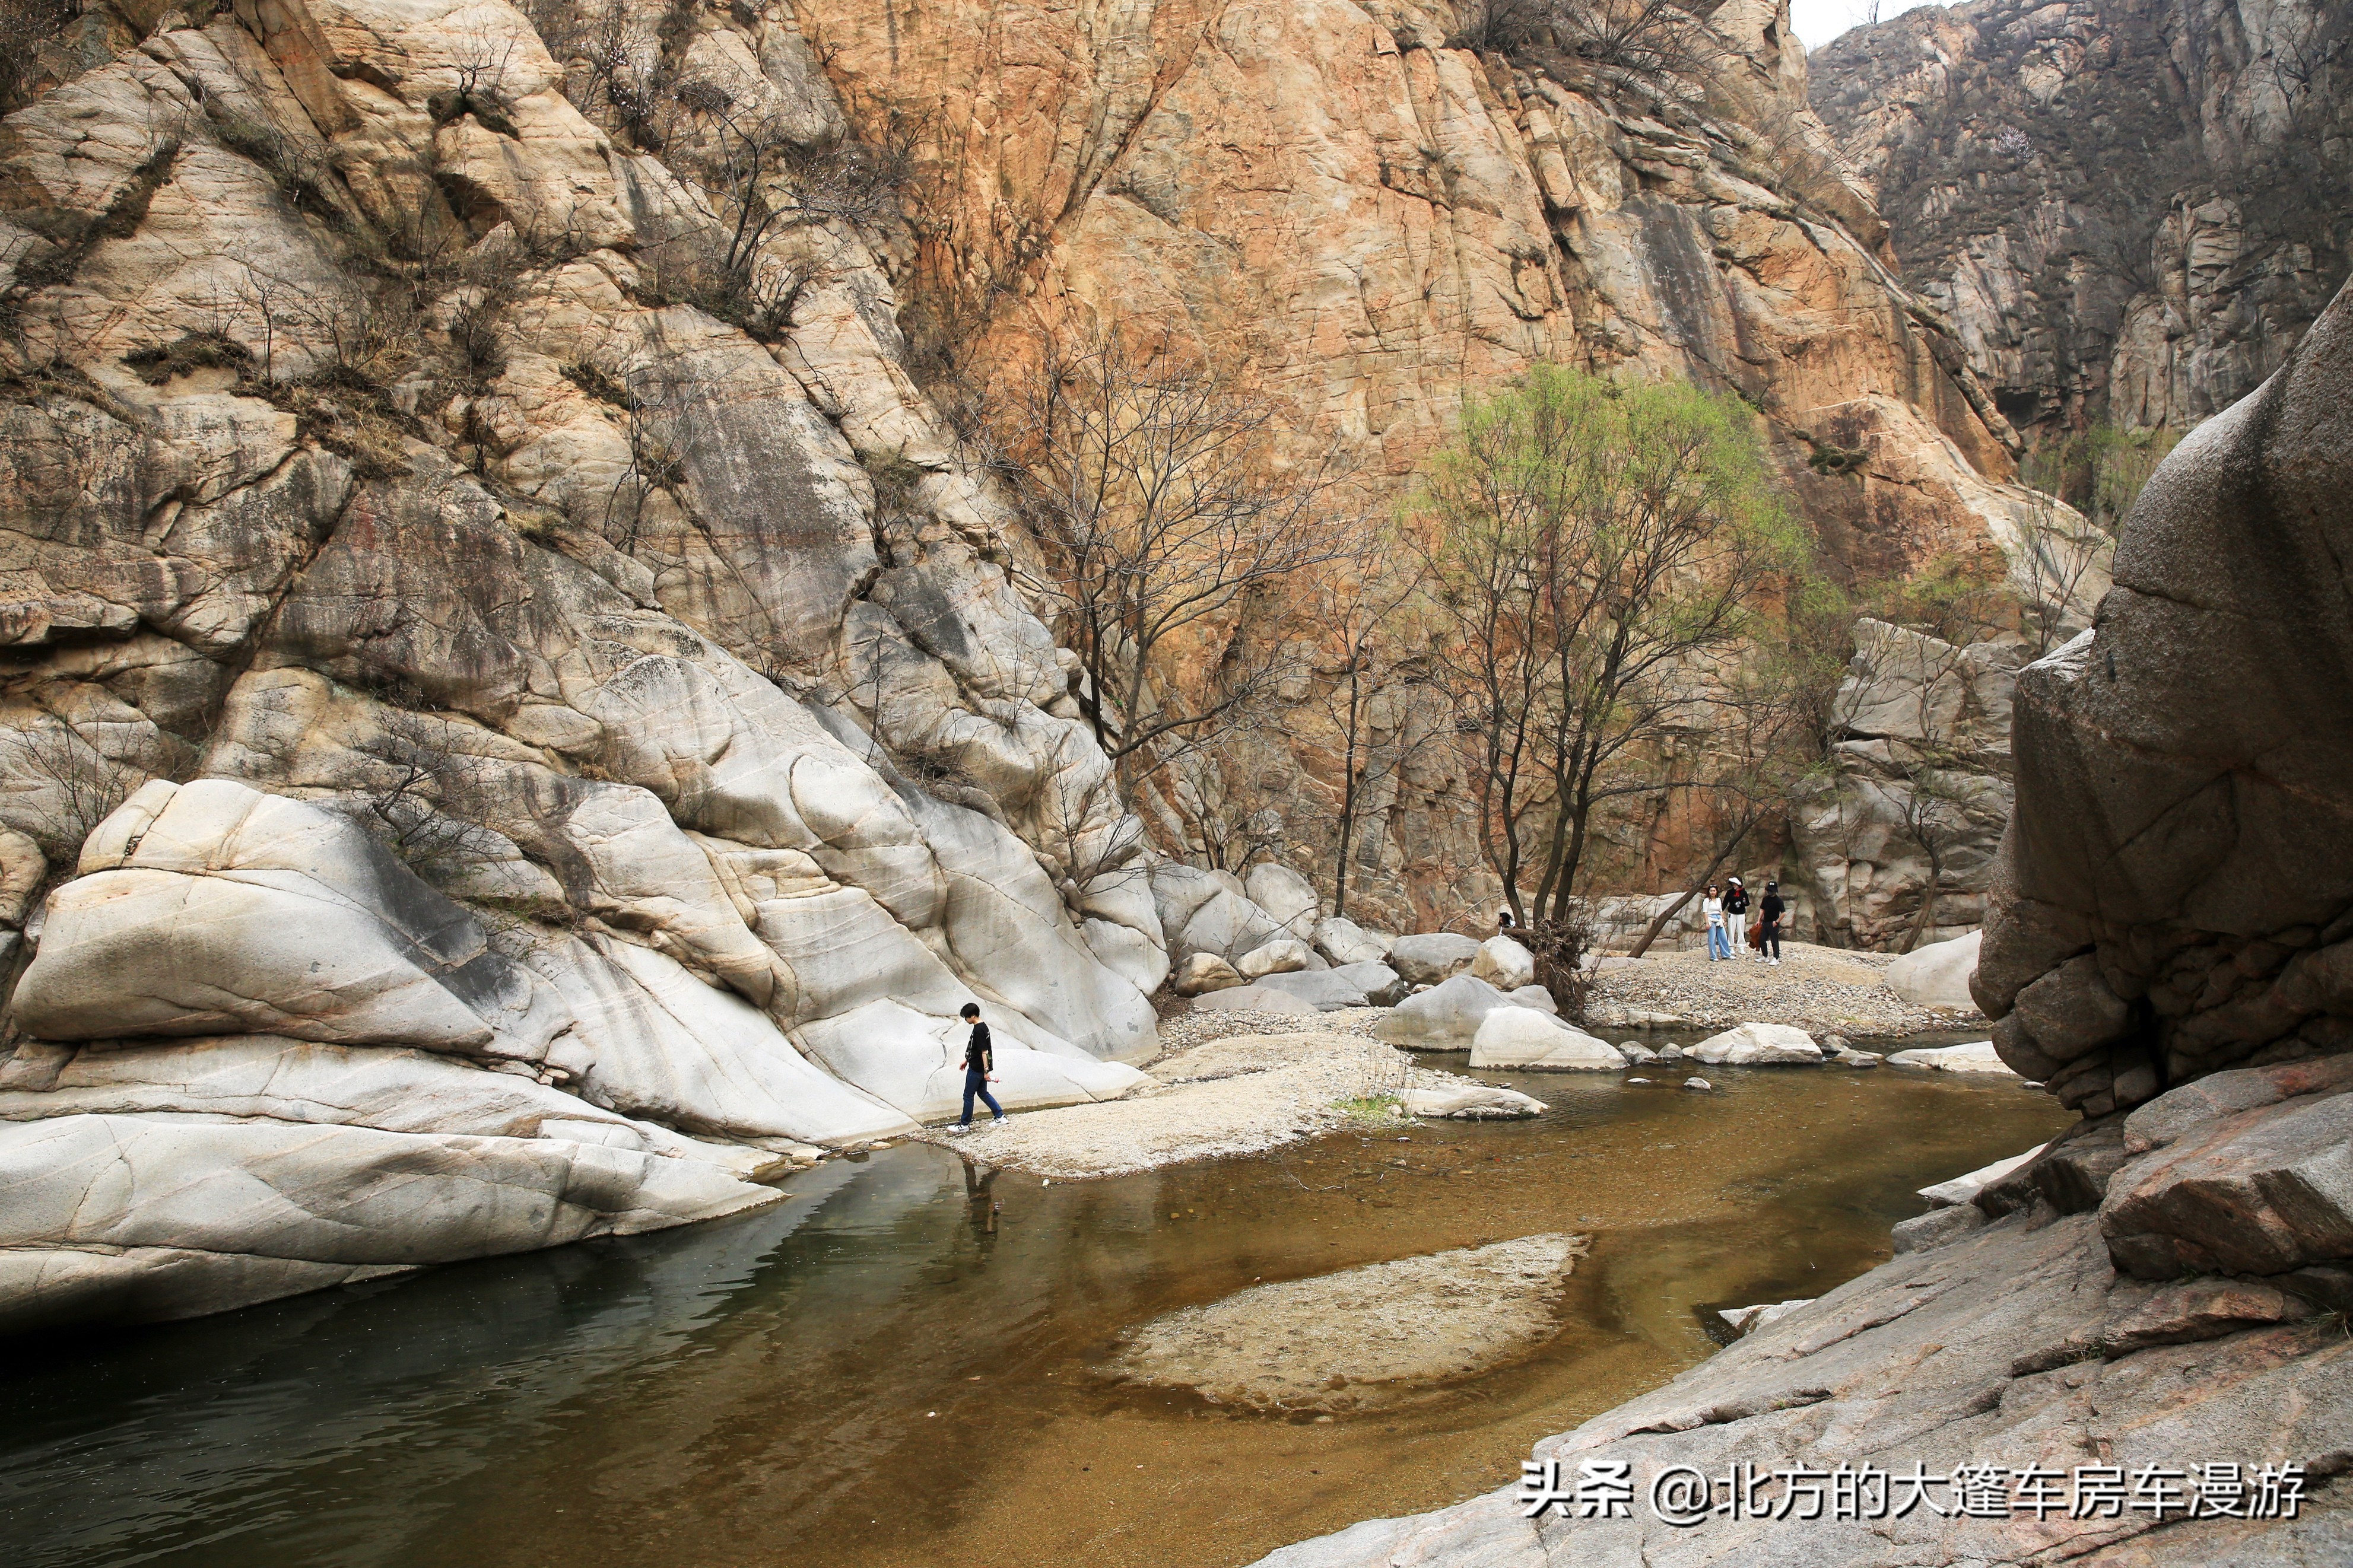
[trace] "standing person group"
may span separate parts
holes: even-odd
[[[1735,875],[1721,891],[1713,882],[1704,889],[1702,906],[1706,930],[1708,961],[1731,960],[1736,956],[1735,943],[1748,937],[1747,914],[1750,903],[1742,879]],[[1758,960],[1778,966],[1781,956],[1779,924],[1788,908],[1778,892],[1777,881],[1768,880],[1762,899],[1757,905],[1758,919],[1754,943]]]

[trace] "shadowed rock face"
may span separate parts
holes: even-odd
[[[2345,195],[2353,173],[2345,10],[2327,0],[2251,5],[2233,0],[1977,0],[1920,9],[1826,42],[1810,57],[1811,100],[1884,214],[1907,280],[1945,311],[1979,377],[2020,427],[2063,437],[2069,419],[2186,429],[2248,394],[2284,361],[2343,277],[2352,234]]]
[[[2093,629],[2022,674],[2015,699],[2018,797],[1974,988],[2006,1059],[2092,1116],[2131,1107],[2210,1071],[2339,1052],[2353,1037],[2353,791],[2344,762],[2353,694],[2340,676],[2353,652],[2353,603],[2341,565],[2353,543],[2353,298],[2340,293],[2290,363],[2261,391],[2200,428],[2158,471],[2127,521],[2110,593]]]

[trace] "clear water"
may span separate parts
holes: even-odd
[[[818,1568],[941,1563],[1082,1568],[1230,1564],[1359,1519],[1431,1508],[1510,1481],[1528,1447],[1711,1354],[1713,1308],[1818,1294],[1887,1256],[1887,1226],[1922,1208],[1912,1190],[2043,1141],[2064,1117],[2045,1096],[1943,1074],[1713,1070],[1714,1096],[1595,1076],[1482,1075],[1552,1102],[1541,1120],[1335,1135],[1275,1154],[1103,1182],[1051,1184],[1008,1172],[984,1183],[951,1152],[914,1144],[818,1167],[770,1210],[684,1231],[463,1265],[181,1324],[0,1344],[0,1547],[15,1568],[159,1563],[267,1568],[797,1565]],[[1403,1407],[1338,1419],[1243,1415],[1097,1377],[1124,1327],[1251,1284],[1552,1229],[1593,1235],[1552,1342],[1526,1360]]]

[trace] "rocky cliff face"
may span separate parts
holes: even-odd
[[[834,98],[786,21],[683,12],[659,47],[710,62],[712,90],[665,124],[660,157],[586,119],[529,20],[505,5],[271,4],[208,15],[127,8],[0,132],[0,531],[8,668],[0,801],[15,1033],[0,1080],[0,1321],[179,1315],[394,1268],[713,1215],[774,1195],[748,1177],[953,1110],[960,1004],[987,1006],[1016,1104],[1124,1093],[1155,1039],[1150,992],[1167,965],[1135,827],[1069,701],[1063,658],[1008,580],[1002,516],[899,367],[890,281],[849,205]],[[729,125],[750,116],[790,178],[746,175]],[[745,213],[781,210],[756,255],[729,256]]]
[[[1265,1568],[1347,1568],[1462,1561],[1534,1568],[1595,1562],[1899,1564],[1961,1560],[2158,1564],[2336,1562],[2353,1542],[2342,1478],[2353,1463],[2346,1314],[2353,1306],[2353,871],[2348,861],[2337,669],[2353,619],[2338,561],[2353,537],[2353,443],[2343,411],[2353,390],[2353,290],[2345,291],[2263,390],[2204,426],[2162,466],[2130,518],[2116,577],[2094,627],[2023,671],[2016,689],[2016,805],[1973,984],[2005,1058],[2086,1118],[1968,1202],[1899,1226],[1894,1260],[1806,1304],[1667,1385],[1535,1448],[1573,1489],[1584,1464],[1621,1464],[1635,1490],[1625,1517],[1527,1507],[1509,1489],[1418,1518],[1379,1521],[1272,1553]],[[1925,1510],[1743,1513],[1722,1477],[1753,1464],[1766,1509],[1809,1506],[1791,1468],[1925,1471],[1947,1480]],[[2085,1464],[2179,1486],[2167,1507],[2073,1508]],[[1651,1479],[1679,1465],[1714,1487],[1697,1516],[1668,1522],[1650,1505]],[[2302,1477],[2297,1508],[2261,1510],[2263,1468]],[[1965,1466],[1998,1466],[1974,1514],[1949,1483]],[[2052,1478],[2064,1510],[2033,1507],[2040,1475]]]
[[[1906,279],[1950,321],[1978,375],[2014,426],[2044,438],[2089,422],[2185,430],[2248,394],[2284,359],[2344,276],[2353,245],[2353,13],[2329,0],[2239,5],[2232,0],[1976,0],[1949,8],[1927,6],[1842,37],[1812,55],[1812,101],[1883,213]]]
[[[1041,339],[1110,320],[1245,370],[1293,410],[1301,446],[1350,453],[1376,498],[1397,495],[1461,402],[1546,358],[1634,376],[1677,376],[1737,394],[1759,411],[1776,458],[1838,571],[1886,579],[1947,557],[2008,572],[2034,597],[2033,539],[2082,525],[2014,483],[2010,431],[1942,315],[1897,278],[1878,214],[1844,173],[1805,101],[1807,64],[1778,6],[1745,3],[1715,11],[1711,57],[1672,75],[1599,65],[1538,39],[1504,51],[1457,47],[1472,7],[1404,0],[1267,4],[1189,0],[1044,11],[1009,26],[1000,6],[970,0],[886,7],[804,0],[794,10],[858,122],[875,136],[912,126],[941,170],[918,224],[926,279],[970,303],[992,363],[1019,363]],[[1420,748],[1409,712],[1383,726],[1377,799],[1359,843],[1375,912],[1423,921],[1491,900],[1451,810],[1461,786],[1441,748]],[[1237,770],[1298,817],[1293,840],[1329,864],[1321,814],[1335,793],[1303,701],[1299,744],[1262,748]]]

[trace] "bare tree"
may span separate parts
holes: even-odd
[[[1273,406],[1161,350],[1138,351],[1113,330],[1070,348],[1051,344],[1007,417],[1002,447],[1018,466],[1017,488],[1048,550],[1050,573],[1029,586],[1050,605],[1082,663],[1081,707],[1126,789],[1230,731],[1271,691],[1289,664],[1281,638],[1251,636],[1251,615],[1277,616],[1294,577],[1355,550],[1356,525],[1336,510],[1331,468],[1280,468],[1273,447],[1280,426]]]
[[[459,744],[459,724],[405,708],[380,709],[376,731],[357,748],[372,765],[353,816],[380,842],[428,881],[454,874],[494,853],[496,836],[480,823],[491,810],[492,763]]]
[[[1597,805],[1620,795],[1668,787],[1646,763],[1704,697],[1703,665],[1748,631],[1752,601],[1794,557],[1791,527],[1774,493],[1746,412],[1683,384],[1620,388],[1583,373],[1539,365],[1521,388],[1468,411],[1459,439],[1430,465],[1415,524],[1450,635],[1439,640],[1470,762],[1479,839],[1521,925],[1569,919]]]
[[[1335,739],[1341,793],[1336,808],[1333,914],[1345,917],[1359,821],[1369,802],[1384,793],[1383,786],[1409,760],[1407,738],[1398,734],[1387,748],[1377,744],[1377,709],[1408,700],[1431,684],[1426,658],[1403,647],[1397,621],[1424,588],[1424,563],[1414,552],[1381,549],[1376,541],[1373,549],[1344,569],[1317,574],[1314,621],[1335,661],[1324,675],[1321,708]]]
[[[32,832],[52,864],[71,868],[88,837],[146,777],[141,771],[109,758],[78,725],[58,717],[27,725],[8,734],[5,771],[32,780],[40,800],[40,821]]]

